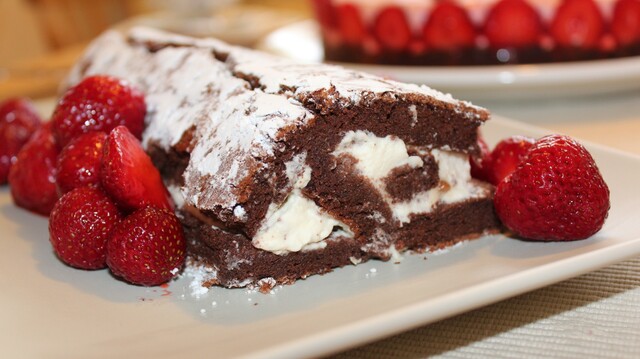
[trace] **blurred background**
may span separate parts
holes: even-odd
[[[112,26],[125,27],[141,23],[195,36],[214,36],[229,42],[247,46],[251,46],[264,35],[279,27],[311,16],[307,1],[294,0],[75,0],[0,0],[0,100],[9,96],[20,95],[34,97],[50,96],[63,76],[88,42],[102,31]]]
[[[9,97],[24,96],[39,100],[44,99],[49,109],[54,102],[60,83],[90,40],[109,27],[125,28],[137,25],[145,25],[198,37],[212,36],[234,44],[252,47],[304,61],[319,61],[323,59],[321,35],[314,21],[303,21],[312,18],[311,0],[0,0],[0,101]],[[406,82],[423,83],[457,97],[491,109],[493,113],[530,122],[558,123],[573,120],[583,126],[587,120],[597,121],[611,116],[610,104],[614,103],[617,108],[640,113],[640,102],[636,99],[640,91],[640,55],[612,61],[554,64],[538,66],[471,66],[467,68],[456,66],[433,68],[428,66],[400,68],[353,63],[345,65],[386,77]]]

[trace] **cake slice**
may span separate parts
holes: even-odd
[[[468,157],[477,150],[477,128],[490,117],[487,111],[423,86],[403,84],[334,66],[300,63],[233,46],[211,39],[194,39],[138,27],[125,34],[111,30],[95,40],[67,78],[69,86],[93,74],[109,74],[131,82],[145,92],[148,109],[143,144],[162,173],[174,199],[188,239],[189,266],[204,268],[207,274],[203,284],[231,287],[258,286],[265,288],[374,258],[388,260],[404,250],[424,251],[441,248],[499,229],[492,202],[493,187],[471,178]]]

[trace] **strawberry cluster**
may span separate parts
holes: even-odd
[[[409,6],[403,8],[393,4],[372,10],[370,5],[361,8],[358,1],[348,2],[329,0],[313,0],[314,9],[330,54],[346,57],[355,55],[360,48],[365,54],[364,59],[393,60],[392,53],[416,56],[429,53],[452,54],[458,54],[462,62],[470,60],[480,61],[486,52],[493,55],[500,62],[529,61],[516,56],[536,56],[541,61],[556,60],[576,60],[579,56],[590,58],[611,56],[618,53],[622,56],[635,53],[640,45],[640,0],[616,0],[606,17],[594,0],[562,0],[555,9],[544,9],[551,14],[544,16],[526,0],[497,0],[481,18],[471,12],[477,9],[466,9],[459,0],[435,1],[432,6]],[[553,52],[553,59],[544,54]],[[348,50],[334,52],[332,48]],[[345,61],[354,61],[349,59],[333,59]],[[422,11],[426,12],[421,16],[417,16]],[[503,54],[510,51],[509,56]]]
[[[181,268],[185,259],[186,243],[181,225],[173,212],[173,204],[159,173],[139,142],[143,131],[146,107],[143,95],[124,81],[108,76],[90,76],[68,90],[60,100],[49,122],[43,124],[30,103],[23,99],[8,100],[0,106],[0,135],[4,141],[0,142],[0,182],[8,181],[15,204],[36,213],[49,216],[50,241],[57,256],[68,265],[83,269],[99,269],[107,267],[116,275],[134,284],[150,286],[161,284],[171,279]]]
[[[493,150],[489,151],[485,142],[479,137],[481,154],[470,159],[473,177],[493,183],[496,187],[494,203],[497,214],[504,225],[516,235],[526,239],[546,241],[563,241],[584,239],[590,237],[601,229],[607,217],[610,206],[610,192],[591,154],[579,143],[570,137],[561,135],[549,135],[536,140],[522,136],[514,136],[500,141]]]

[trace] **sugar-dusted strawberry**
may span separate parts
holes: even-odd
[[[537,45],[539,39],[542,33],[542,23],[539,15],[536,11],[527,1],[521,0],[501,0],[489,11],[483,29],[491,47],[497,48],[508,47],[524,47]]]
[[[436,2],[429,17],[423,28],[423,38],[428,48],[444,51],[451,51],[474,46],[476,35],[476,30],[469,17],[466,11],[452,1],[446,0]]]
[[[532,146],[524,160],[510,176],[498,184],[494,199],[497,214],[506,227],[522,238],[545,241],[562,241],[583,239],[591,236],[602,228],[610,207],[609,190],[591,155],[581,144],[566,136],[553,135],[541,138]]]
[[[480,152],[479,154],[470,156],[469,159],[471,170],[471,175],[473,178],[488,182],[489,182],[490,157],[491,152],[487,144],[482,136],[478,133],[477,141]]]
[[[42,121],[36,110],[30,101],[24,98],[14,98],[3,101],[0,105],[0,185],[7,183],[10,166],[15,162],[17,154],[23,146],[40,126]]]
[[[622,45],[629,45],[640,41],[640,0],[618,0],[615,5],[613,11],[613,18],[610,25],[611,27],[611,31],[618,42]]]
[[[54,133],[59,146],[63,147],[72,139],[83,133],[95,131],[103,131],[107,133],[119,125],[125,125],[139,139],[144,128],[144,119],[146,112],[146,107],[143,94],[123,80],[108,76],[98,76],[88,77],[67,91],[59,102],[52,116],[52,121],[54,125]]]
[[[404,13],[403,10],[396,6],[390,6],[381,10],[376,17],[373,30],[374,35],[383,47],[395,51],[400,51],[407,48],[412,38],[412,33]]]
[[[180,222],[172,212],[154,207],[145,207],[134,212],[125,218],[115,229],[108,243],[107,264],[114,274],[134,284],[149,286],[158,285],[168,281],[182,268],[185,258],[186,243]]]
[[[51,123],[46,123],[37,130],[30,139],[22,148],[18,154],[15,162],[11,167],[8,178],[11,189],[11,194],[16,205],[42,215],[49,215],[58,197],[55,182],[57,156],[59,152],[51,130]]]
[[[567,47],[571,47],[585,49],[592,49],[597,47],[605,27],[603,16],[598,7],[593,0],[564,0],[557,10],[550,25],[550,32],[557,45]]]
[[[55,252],[62,261],[71,266],[83,269],[100,269],[106,267],[107,242],[113,230],[123,217],[115,203],[98,187],[87,186],[77,188],[63,195],[56,203],[51,213],[49,224],[50,241]]]
[[[513,136],[502,140],[498,143],[490,154],[489,164],[487,171],[489,182],[496,185],[512,173],[522,161],[535,141],[535,139],[523,136]]]
[[[73,139],[62,150],[58,158],[56,181],[57,186],[60,193],[65,193],[70,191],[75,188],[90,185],[100,185],[100,171],[102,163],[103,153],[103,149],[107,136],[104,132],[90,132]]]
[[[343,41],[349,44],[353,44],[360,45],[367,35],[367,30],[364,24],[359,11],[357,7],[351,4],[341,4],[336,7],[336,12],[338,25]]]
[[[150,205],[171,210],[173,206],[167,190],[162,180],[159,172],[143,149],[140,143],[125,126],[118,126],[108,135],[104,146],[101,173],[101,183],[108,194],[112,196],[121,207],[126,210],[134,210]]]

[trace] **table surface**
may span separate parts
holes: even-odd
[[[591,273],[464,314],[416,329],[335,355],[331,358],[438,357],[555,357],[564,358],[587,357],[640,357],[640,293],[640,258],[635,258]],[[478,104],[486,107],[495,114],[546,128],[552,132],[565,133],[581,139],[640,155],[640,91],[589,97],[561,98],[515,102],[490,101]],[[15,78],[3,81],[0,75],[0,98],[18,88],[21,95],[32,93],[37,95],[53,89],[51,80],[43,85],[47,89],[16,86]],[[79,52],[74,50],[53,56],[67,62]],[[39,63],[53,63],[45,58],[24,66],[33,69]],[[54,77],[61,75],[56,64]]]

